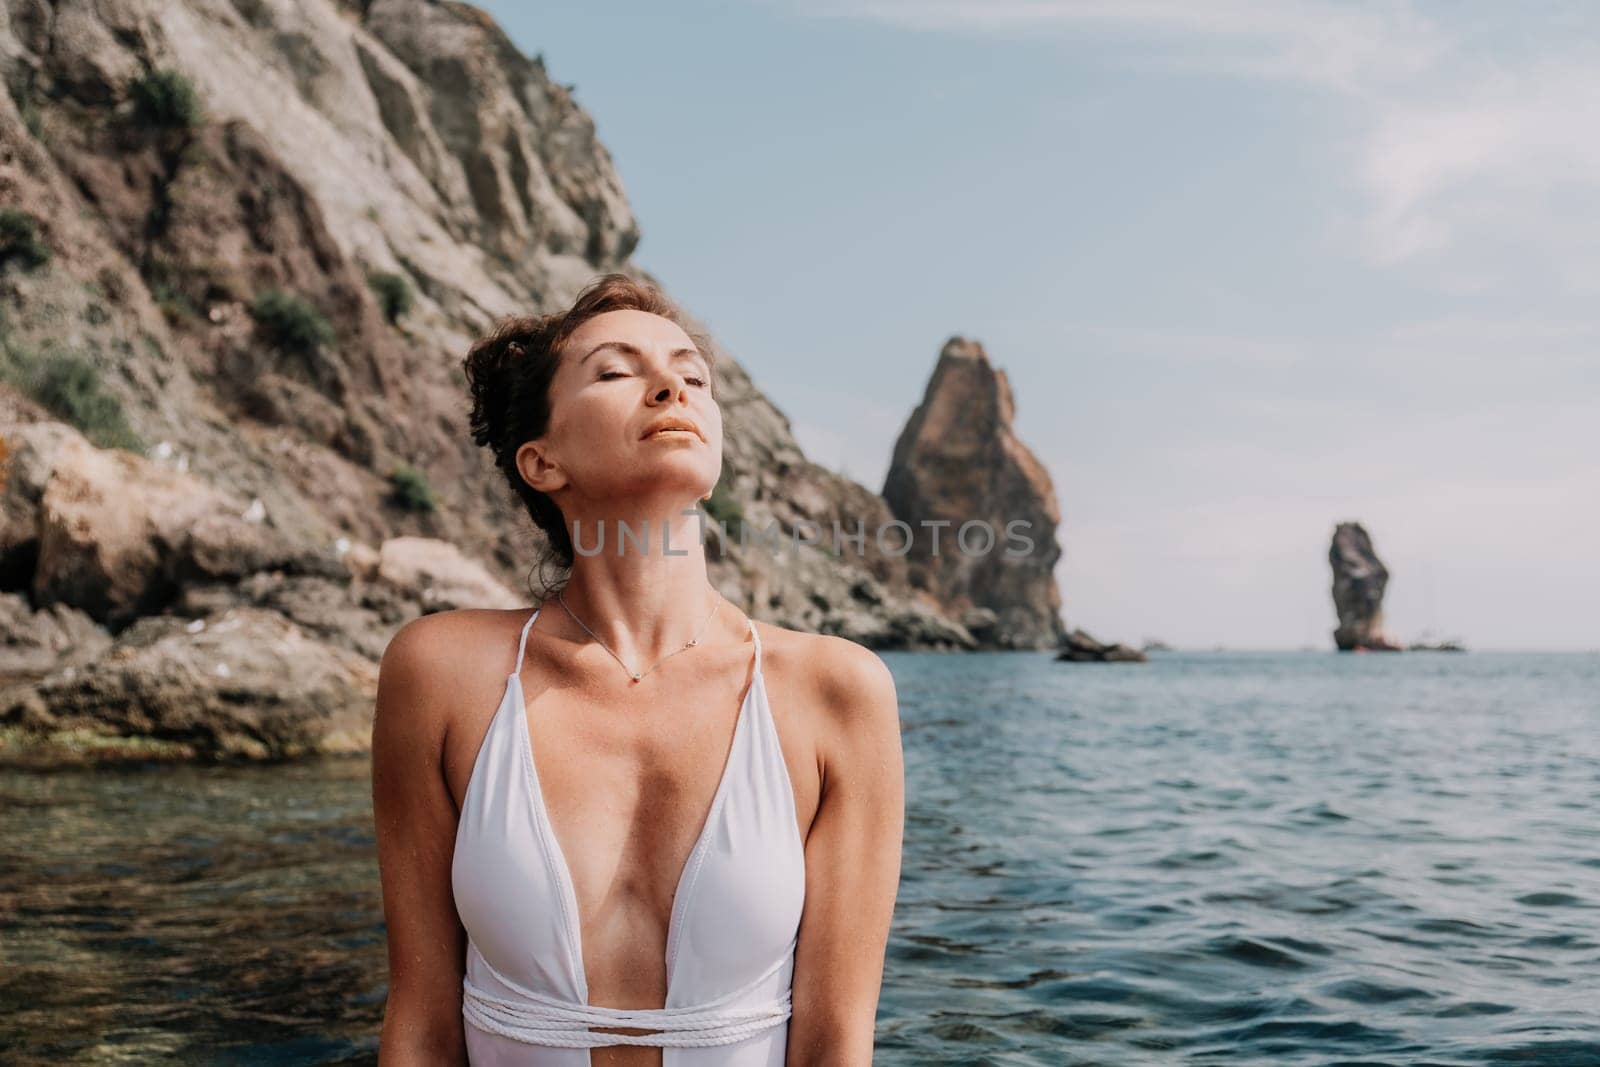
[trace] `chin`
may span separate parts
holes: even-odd
[[[698,464],[665,462],[648,464],[638,469],[628,478],[614,482],[606,488],[605,494],[614,498],[633,498],[656,500],[682,497],[685,507],[692,507],[711,490],[717,481],[716,472],[707,472]]]

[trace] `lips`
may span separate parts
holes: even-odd
[[[668,418],[659,421],[648,428],[641,437],[641,440],[647,440],[664,431],[686,431],[704,442],[704,435],[694,423],[688,420],[680,418]]]

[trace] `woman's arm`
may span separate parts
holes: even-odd
[[[372,792],[389,962],[388,998],[380,1036],[380,1067],[467,1064],[462,1014],[465,935],[455,911],[451,875],[457,815],[442,769],[444,714],[441,679],[429,667],[428,651],[436,640],[437,616],[426,616],[408,623],[391,639],[381,662],[372,737]]]
[[[899,879],[904,817],[903,761],[897,697],[891,672],[874,652],[844,639],[830,637],[818,676],[822,711],[818,745],[821,774],[820,802],[806,842],[806,899],[797,942],[787,1060],[791,1067],[871,1064],[875,1021],[888,938]]]

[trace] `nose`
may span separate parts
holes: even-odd
[[[687,401],[687,384],[685,378],[681,375],[669,369],[665,369],[660,372],[662,383],[655,388],[651,394],[653,403],[666,403],[675,398],[681,401]]]

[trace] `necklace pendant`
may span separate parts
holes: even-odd
[[[618,662],[630,676],[631,680],[636,683],[640,681],[644,673],[649,673],[677,652],[671,653],[645,672],[638,672],[628,668],[621,658],[570,609],[565,600],[565,588],[558,593],[556,598],[569,617]],[[699,635],[703,634],[716,614],[723,599],[719,593],[711,613],[701,625],[701,632],[676,651],[680,652],[697,645]]]

